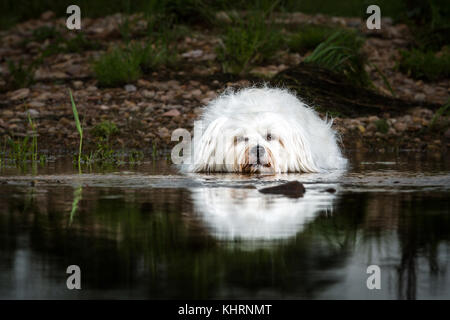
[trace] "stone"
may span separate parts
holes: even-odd
[[[75,89],[81,89],[83,86],[83,82],[81,81],[73,81],[72,84]]]
[[[407,125],[406,123],[397,121],[393,126],[395,130],[399,132],[403,132],[407,129]]]
[[[28,107],[37,108],[41,108],[45,106],[45,104],[39,101],[32,101],[28,103]]]
[[[168,129],[164,127],[163,127],[158,130],[158,135],[162,138],[164,139],[170,137],[170,133]]]
[[[28,97],[30,93],[30,89],[26,88],[22,88],[12,92],[10,95],[10,100],[15,101],[24,99]]]
[[[163,116],[176,117],[180,115],[181,113],[176,109],[172,109],[168,111],[163,114]]]
[[[143,90],[141,93],[144,98],[146,98],[150,99],[155,97],[155,91]]]
[[[424,101],[426,97],[424,93],[417,93],[414,97],[415,100],[418,101]]]
[[[305,188],[303,184],[298,181],[292,181],[281,185],[259,189],[258,191],[264,194],[279,194],[284,195],[288,197],[294,198],[298,198],[303,196],[305,192]]]
[[[147,88],[151,87],[151,82],[148,81],[144,79],[140,79],[137,81],[137,85],[140,87],[143,87]]]
[[[135,86],[131,84],[128,84],[124,86],[125,91],[130,92],[135,92],[137,90],[136,86]]]
[[[203,54],[203,50],[197,49],[198,50],[193,50],[183,53],[181,56],[185,58],[198,58],[202,56]]]
[[[34,109],[29,109],[25,112],[28,117],[28,114],[31,118],[35,118],[35,117],[39,116],[39,111],[38,111]]]

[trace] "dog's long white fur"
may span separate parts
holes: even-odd
[[[347,161],[343,156],[337,142],[337,135],[331,127],[333,121],[323,121],[314,110],[302,102],[292,93],[285,89],[264,87],[262,88],[249,88],[236,91],[226,91],[207,105],[204,110],[201,118],[202,124],[205,129],[200,136],[194,136],[193,158],[190,164],[183,166],[184,171],[195,172],[267,172],[272,173],[295,172],[319,172],[345,168]],[[265,149],[265,157],[256,164],[248,165],[249,151],[255,144]]]

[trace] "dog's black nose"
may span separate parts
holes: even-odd
[[[257,156],[257,159],[259,159],[264,156],[265,152],[265,151],[264,147],[263,147],[259,145],[255,146],[251,149],[251,152],[252,154]]]

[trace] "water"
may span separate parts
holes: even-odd
[[[448,155],[424,155],[410,152],[397,154],[352,154],[350,171],[319,174],[269,176],[207,175],[181,175],[164,161],[129,167],[103,169],[98,167],[79,175],[69,161],[62,159],[23,173],[13,168],[2,168],[0,178],[0,299],[42,299],[141,298],[148,299],[185,298],[398,299],[450,299],[450,258],[450,180]],[[304,183],[307,191],[302,199],[259,193],[258,188],[275,185],[287,180],[298,180]],[[369,290],[366,285],[368,265],[379,265],[381,272],[381,290]],[[67,290],[68,265],[78,265],[81,269],[81,290]],[[327,192],[331,188],[337,192]]]

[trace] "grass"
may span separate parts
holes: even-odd
[[[78,32],[75,36],[67,39],[60,35],[52,41],[50,45],[41,52],[42,56],[45,57],[53,55],[60,53],[80,53],[91,50],[97,50],[101,48],[101,46],[98,42],[92,41],[87,38],[83,32]]]
[[[448,99],[446,103],[441,107],[437,110],[435,114],[431,120],[429,128],[432,129],[433,129],[436,127],[436,123],[441,119],[444,117],[449,117],[450,115],[450,99]]]
[[[28,120],[29,124],[32,129],[33,133],[31,145],[31,149],[32,161],[37,161],[38,150],[37,141],[37,134],[36,127],[29,113],[28,116]]]
[[[141,77],[141,75],[165,66],[174,66],[177,60],[177,54],[169,48],[168,44],[160,42],[154,42],[143,45],[139,43],[132,43],[123,48],[117,47],[105,53],[97,60],[93,64],[93,69],[100,86],[109,87],[120,86],[134,82]]]
[[[74,189],[73,200],[70,214],[69,219],[69,226],[72,224],[75,214],[78,209],[78,205],[82,198],[82,189],[83,191],[82,184]]]
[[[410,51],[401,51],[401,59],[398,65],[399,70],[408,75],[416,79],[421,79],[429,81],[433,81],[450,77],[450,48],[446,48],[441,51],[441,55],[439,56],[435,53],[431,51],[424,52],[418,49],[413,49]]]
[[[47,157],[43,154],[39,154],[38,147],[38,143],[36,125],[33,121],[30,115],[28,115],[28,124],[32,130],[32,134],[28,136],[28,134],[23,137],[19,137],[15,139],[9,138],[4,140],[2,152],[3,159],[0,159],[0,162],[5,166],[9,159],[17,166],[24,166],[30,162],[34,165],[34,164],[39,163],[42,165],[47,161]]]
[[[34,77],[35,71],[38,65],[41,61],[41,59],[36,59],[31,63],[27,65],[24,64],[23,60],[19,60],[17,63],[13,61],[9,60],[7,63],[9,73],[8,82],[8,89],[13,90],[27,87],[34,83]]]
[[[385,119],[380,119],[376,121],[374,123],[378,132],[385,134],[387,133],[389,129],[389,125]]]
[[[113,86],[120,86],[137,80],[142,74],[140,67],[141,62],[138,55],[134,54],[125,48],[125,49],[117,47],[105,53],[97,60],[93,63],[93,70],[100,86],[112,87]]]
[[[367,86],[370,82],[369,77],[364,67],[366,65],[367,61],[366,57],[361,53],[361,48],[364,42],[364,39],[358,36],[355,32],[347,31],[337,31],[316,47],[312,54],[305,58],[304,62],[316,65],[320,67],[324,68],[343,75],[351,82],[363,86]]]
[[[31,40],[37,42],[43,42],[48,39],[53,39],[60,38],[61,36],[60,32],[55,28],[51,26],[43,26],[33,30],[33,31]]]
[[[270,21],[270,14],[272,9],[265,11],[256,11],[250,12],[246,17],[233,17],[233,21],[231,25],[226,25],[224,34],[221,37],[221,42],[217,50],[217,58],[221,63],[223,72],[234,74],[244,74],[248,72],[253,65],[261,63],[268,60],[273,57],[284,41],[280,33],[273,25]]]
[[[79,146],[78,161],[78,166],[80,170],[81,168],[82,146],[83,140],[83,128],[82,128],[80,120],[79,121],[78,111],[75,104],[71,90],[69,88],[69,92],[71,103],[72,109],[74,116],[75,121],[77,130],[80,136]]]
[[[305,25],[300,27],[300,30],[296,33],[290,36],[287,42],[287,45],[290,50],[294,52],[304,53],[311,50],[315,49],[319,44],[323,42],[333,33],[333,29],[330,27],[319,25]]]

